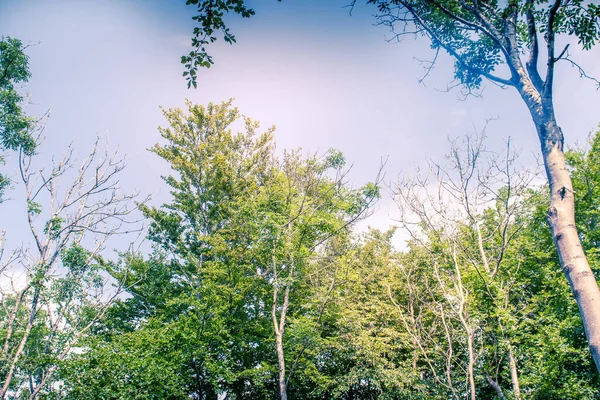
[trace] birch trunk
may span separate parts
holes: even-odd
[[[547,220],[550,226],[553,240],[558,254],[561,267],[568,281],[579,308],[588,341],[589,348],[598,371],[600,372],[600,291],[581,244],[575,223],[574,192],[563,149],[564,139],[562,131],[556,122],[553,110],[551,98],[543,99],[535,92],[531,86],[526,83],[519,88],[521,96],[527,105],[533,118],[540,141],[544,164],[550,191],[550,203],[547,215]]]
[[[547,216],[563,272],[567,278],[579,308],[585,329],[589,347],[597,368],[600,372],[600,291],[581,244],[575,223],[574,200],[574,193],[563,150],[563,133],[553,120],[541,126],[543,134],[547,132],[547,136],[542,143],[543,158],[550,187],[550,205]]]
[[[468,333],[467,340],[469,357],[468,368],[468,376],[470,392],[470,396],[471,400],[476,400],[476,391],[474,377],[474,361],[475,356],[473,346],[473,333],[469,330],[466,332]]]
[[[283,339],[281,334],[276,334],[276,343],[278,360],[279,378],[279,384],[280,400],[287,400],[286,380],[285,375],[285,362],[283,344]]]
[[[276,263],[274,257],[273,261],[274,283],[272,314],[272,320],[276,341],[276,350],[278,359],[279,381],[279,392],[281,400],[287,400],[287,390],[285,370],[285,357],[283,345],[283,337],[285,329],[286,316],[289,305],[289,301],[290,283],[286,284],[284,293],[284,297],[281,312],[279,319],[277,316],[279,285]],[[292,265],[291,273],[293,273],[293,260]]]
[[[518,377],[518,374],[516,362],[514,355],[513,349],[511,344],[509,343],[508,347],[509,351],[509,361],[511,377],[511,380],[513,388],[513,393],[516,400],[520,400],[521,398],[520,385]]]

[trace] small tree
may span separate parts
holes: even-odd
[[[264,213],[258,213],[257,218],[268,222],[264,229],[269,233],[263,242],[265,246],[264,251],[272,256],[272,268],[265,268],[265,277],[272,283],[273,299],[271,313],[276,342],[279,372],[279,393],[282,400],[287,400],[287,386],[290,376],[286,374],[286,360],[284,348],[284,334],[291,310],[296,309],[296,315],[300,316],[301,303],[303,295],[310,296],[308,289],[308,277],[322,266],[314,261],[320,254],[320,247],[330,239],[348,231],[358,220],[362,218],[379,195],[378,187],[370,183],[360,190],[351,190],[344,181],[346,174],[344,170],[345,160],[342,154],[336,151],[331,151],[322,161],[316,157],[302,158],[298,152],[286,153],[281,163],[276,161],[276,173],[270,187],[267,188],[265,200],[276,207],[266,207]]]
[[[106,151],[102,154],[97,140],[92,150],[78,167],[75,163],[73,149],[69,147],[63,158],[48,168],[37,169],[34,156],[21,147],[19,155],[19,173],[25,194],[23,201],[26,207],[26,223],[32,236],[33,246],[14,249],[0,266],[5,276],[22,277],[18,279],[10,278],[12,290],[4,287],[1,294],[4,318],[0,327],[2,346],[0,356],[1,400],[10,392],[36,398],[48,387],[58,366],[71,352],[74,346],[91,327],[101,319],[114,298],[123,291],[118,281],[114,287],[105,271],[109,266],[99,254],[110,237],[127,232],[135,196],[120,194],[117,178],[124,166],[123,162]]]
[[[510,377],[513,398],[521,399],[520,386],[516,361],[514,332],[519,321],[514,312],[514,289],[519,283],[519,257],[516,243],[527,220],[525,216],[534,192],[530,187],[535,174],[517,170],[515,155],[508,146],[505,155],[491,155],[484,150],[483,136],[467,137],[462,144],[454,142],[446,164],[433,164],[424,175],[399,183],[397,190],[398,203],[401,211],[400,225],[411,233],[411,250],[403,258],[401,269],[411,293],[406,306],[390,297],[406,322],[405,326],[417,345],[414,351],[426,360],[436,381],[454,398],[459,398],[461,393],[468,392],[472,400],[477,397],[476,379],[482,375],[499,398],[506,398],[498,377],[503,374]],[[433,272],[423,275],[415,273],[424,262]],[[415,307],[426,323],[418,323],[414,315]],[[477,371],[477,364],[482,365],[483,371]],[[498,360],[509,359],[508,365]],[[460,376],[460,371],[465,371],[465,377]],[[443,362],[438,362],[441,353]],[[416,283],[424,280],[430,283]]]

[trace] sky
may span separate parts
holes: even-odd
[[[123,190],[153,196],[150,204],[159,205],[168,199],[168,189],[159,177],[169,173],[168,165],[147,149],[162,141],[156,127],[165,124],[160,108],[183,107],[185,99],[202,104],[233,98],[242,113],[261,122],[264,129],[275,124],[278,150],[301,147],[307,152],[324,152],[331,148],[342,150],[353,167],[349,177],[356,187],[374,179],[384,158],[387,183],[411,174],[428,160],[441,161],[449,148],[448,140],[481,129],[492,118],[487,130],[489,149],[500,149],[510,136],[512,145],[521,149],[523,165],[532,164],[539,148],[533,123],[516,91],[487,84],[482,96],[461,101],[459,91],[444,91],[453,76],[452,59],[443,55],[425,84],[418,82],[424,71],[418,60],[433,56],[426,41],[406,38],[400,43],[390,42],[388,28],[374,25],[373,8],[359,4],[349,16],[348,0],[259,0],[249,2],[257,12],[251,20],[232,17],[227,20],[238,42],[232,46],[219,42],[209,47],[216,65],[200,72],[198,90],[187,90],[180,57],[190,51],[193,9],[182,0],[27,1],[0,0],[0,35],[16,37],[33,46],[28,48],[32,78],[24,89],[30,98],[29,113],[38,116],[50,111],[45,123],[45,141],[39,148],[38,162],[42,165],[63,152],[70,142],[83,157],[98,136],[110,138],[110,146],[125,156],[127,167],[120,177]],[[556,115],[569,145],[585,142],[587,135],[599,125],[600,94],[592,82],[580,78],[576,70],[565,64],[557,66],[555,90]],[[0,231],[6,230],[9,248],[30,241],[25,225],[26,213],[16,186],[7,196],[12,199],[0,205]],[[384,229],[394,224],[395,204],[386,190],[370,218],[360,224]],[[590,75],[600,76],[600,49],[587,52],[571,52]]]

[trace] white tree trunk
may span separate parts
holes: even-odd
[[[509,352],[509,361],[511,377],[511,381],[513,388],[513,392],[515,400],[520,400],[521,398],[520,385],[518,377],[518,374],[516,362],[514,355],[513,349],[511,344],[509,342],[508,346]]]
[[[562,133],[559,127],[552,121],[546,125],[552,137],[560,137],[559,140],[546,139],[542,146],[544,161],[550,187],[550,205],[547,217],[563,271],[568,280],[579,308],[585,329],[589,347],[597,368],[600,372],[600,290],[583,250],[575,223],[574,200],[574,194],[571,179],[568,172],[564,153],[562,147]]]
[[[279,378],[279,384],[280,400],[287,400],[287,393],[285,371],[285,362],[283,346],[283,339],[281,334],[276,334],[276,343],[278,360]]]
[[[544,108],[541,103],[536,104],[528,103],[527,98],[523,96],[533,117],[541,144],[544,164],[549,184],[550,194],[550,203],[547,218],[558,255],[561,267],[568,281],[579,308],[588,341],[589,348],[597,368],[600,373],[600,291],[581,244],[575,222],[574,192],[563,149],[564,139],[562,131],[555,121],[552,109]]]

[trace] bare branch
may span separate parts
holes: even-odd
[[[588,79],[594,82],[597,87],[597,89],[600,89],[600,80],[594,77],[587,74],[583,68],[577,63],[570,58],[569,57],[568,52],[565,57],[561,54],[561,59],[566,61],[570,63],[572,67],[576,68],[578,71],[580,75],[580,77]]]
[[[33,169],[32,156],[19,152],[19,167],[21,179],[25,187],[25,201],[28,209],[27,219],[35,244],[35,255],[31,254],[29,249],[24,249],[18,258],[25,268],[27,284],[21,291],[15,293],[15,304],[9,318],[7,334],[2,351],[3,361],[7,367],[6,379],[0,391],[0,399],[5,395],[14,377],[15,368],[26,355],[24,350],[34,325],[41,318],[48,327],[43,352],[49,352],[51,345],[57,344],[56,338],[60,332],[60,358],[67,354],[71,347],[104,313],[114,298],[122,289],[122,284],[106,299],[104,289],[110,283],[106,281],[99,285],[93,278],[94,269],[89,267],[98,257],[108,239],[112,236],[139,230],[130,224],[137,222],[129,217],[135,209],[134,201],[137,195],[120,194],[117,176],[124,167],[122,160],[118,160],[106,150],[103,155],[98,154],[98,139],[92,150],[83,162],[70,182],[64,182],[73,166],[73,150],[70,145],[61,160],[53,164],[49,174],[43,168],[37,171]],[[87,234],[93,234],[95,238],[95,247],[89,251],[87,260],[84,265],[72,270],[69,265],[63,265],[61,258],[65,249],[75,245],[81,246]],[[29,383],[33,391],[30,398],[35,398],[52,376],[57,365],[51,365],[42,369]],[[95,318],[82,328],[82,316],[78,315],[83,305],[99,310]],[[73,292],[49,292],[48,288],[55,284],[60,285],[61,280],[67,280],[80,290]],[[35,221],[43,216],[47,219],[43,229],[39,229]],[[27,310],[27,321],[18,321],[17,314]],[[44,207],[34,202],[41,196],[48,202]],[[18,323],[23,324],[18,328],[22,332],[17,339],[13,333]],[[66,184],[64,198],[59,199],[62,184]],[[48,313],[39,313],[43,307]]]

